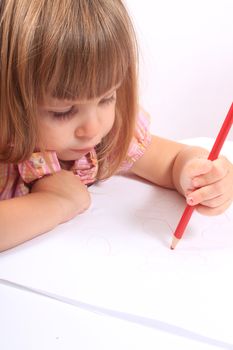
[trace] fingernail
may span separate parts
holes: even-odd
[[[191,205],[193,205],[194,201],[192,197],[187,197],[187,199],[186,199],[188,204]]]

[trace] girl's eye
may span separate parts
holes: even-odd
[[[72,105],[71,109],[65,112],[57,112],[51,111],[49,112],[51,116],[55,119],[60,120],[65,120],[71,118],[75,113],[76,115],[77,111]],[[116,93],[113,94],[113,95],[107,98],[105,98],[98,103],[101,105],[108,105],[116,101]]]
[[[74,115],[76,112],[73,107],[71,109],[65,112],[51,112],[53,117],[56,119],[58,119],[62,120],[67,119]]]

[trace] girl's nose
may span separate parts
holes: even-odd
[[[93,117],[90,117],[81,125],[76,128],[75,132],[75,136],[82,139],[86,139],[88,140],[93,139],[98,135],[99,129],[99,124],[98,120],[96,116],[91,116]]]

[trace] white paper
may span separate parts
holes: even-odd
[[[169,249],[173,232],[184,209],[185,202],[176,192],[159,188],[135,178],[116,176],[107,181],[91,187],[92,199],[92,206],[87,212],[46,234],[0,255],[0,278],[12,281],[27,286],[98,307],[150,319],[158,320],[213,339],[233,345],[233,334],[232,330],[233,318],[233,286],[231,281],[233,268],[233,207],[218,217],[207,217],[194,213],[182,240],[174,251]]]

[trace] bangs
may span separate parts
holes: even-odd
[[[109,90],[123,81],[126,75],[131,62],[135,59],[134,54],[134,50],[129,28],[126,21],[122,19],[122,15],[119,6],[117,9],[119,13],[116,14],[116,5],[114,9],[115,13],[111,10],[111,0],[107,1],[73,1],[69,8],[70,1],[66,1],[64,17],[68,21],[60,21],[59,16],[54,16],[58,23],[50,27],[58,29],[51,33],[49,30],[40,37],[44,39],[41,45],[43,54],[39,60],[40,64],[38,70],[38,64],[35,72],[36,90],[41,90],[40,95],[44,96],[46,94],[59,99],[91,99],[102,95]]]

